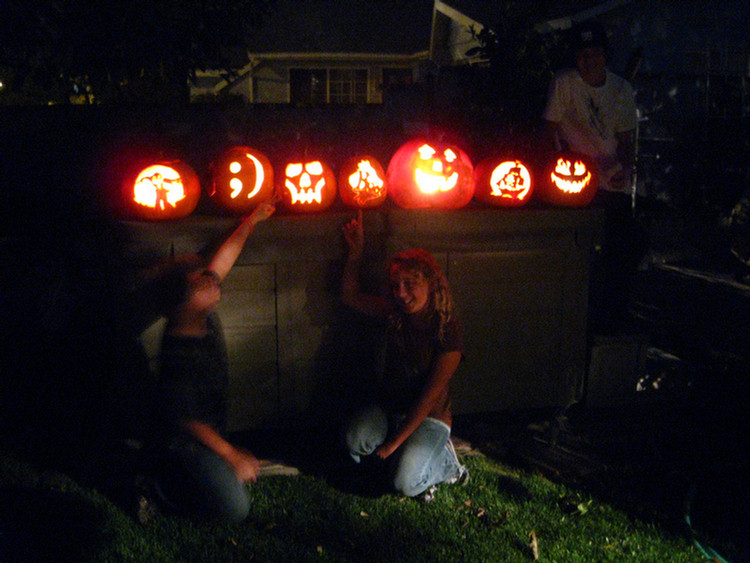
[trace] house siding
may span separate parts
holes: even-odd
[[[251,103],[270,104],[283,104],[292,102],[290,94],[290,70],[295,69],[363,69],[367,71],[367,103],[379,104],[383,102],[383,69],[403,69],[411,72],[413,81],[417,81],[423,64],[428,58],[427,51],[411,56],[371,56],[354,54],[330,55],[283,56],[279,54],[268,58],[256,57],[251,69],[237,73],[240,78],[230,84],[226,83],[217,86],[204,78],[196,84],[191,86],[191,99],[196,100],[202,97],[228,93],[241,96]],[[209,77],[212,73],[202,73],[199,77]]]

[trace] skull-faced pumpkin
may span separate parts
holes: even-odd
[[[554,155],[546,169],[543,186],[540,186],[539,195],[542,200],[557,206],[581,207],[589,204],[594,197],[598,189],[598,172],[592,160],[587,156],[576,152],[564,151]]]
[[[294,212],[304,213],[324,210],[332,204],[336,197],[337,189],[335,174],[327,164],[320,160],[302,160],[287,163],[281,176],[277,188],[277,196],[285,208]]]
[[[475,199],[492,206],[501,207],[517,207],[525,205],[530,199],[533,192],[533,180],[530,168],[522,161],[514,158],[496,157],[491,157],[480,162],[475,169],[474,175],[475,179]]]
[[[209,197],[219,208],[234,214],[246,214],[253,210],[259,203],[272,197],[274,189],[274,179],[273,168],[268,158],[261,152],[253,148],[245,146],[234,146],[224,151],[211,165],[212,181]]]
[[[390,160],[386,174],[388,193],[397,205],[408,209],[429,208],[452,209],[463,207],[472,199],[474,192],[473,166],[467,154],[455,145],[426,141],[418,139],[409,141],[400,147]]]
[[[139,219],[155,221],[173,220],[187,216],[195,209],[200,198],[200,183],[197,175],[189,165],[179,160],[150,163],[135,167],[133,173],[126,174],[123,186],[123,193],[126,209],[134,216]]]
[[[341,167],[339,171],[338,191],[344,204],[350,207],[363,208],[370,208],[380,206],[385,200],[387,194],[384,169],[377,159],[369,155],[363,155],[348,159]]]

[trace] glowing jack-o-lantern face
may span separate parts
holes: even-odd
[[[221,209],[237,214],[245,214],[253,210],[259,203],[272,197],[274,189],[274,179],[273,168],[268,158],[262,153],[250,147],[236,146],[225,150],[212,164],[212,184],[209,196]]]
[[[463,207],[472,199],[474,192],[473,166],[467,154],[456,146],[419,140],[412,140],[401,146],[393,156],[388,166],[386,176],[389,193],[396,204],[405,208],[434,208],[453,209]]]
[[[545,188],[541,194],[543,200],[556,205],[578,207],[584,206],[591,202],[598,188],[598,176],[596,168],[588,157],[582,154],[566,151],[555,155],[551,161],[546,173]]]
[[[319,211],[325,209],[331,205],[335,199],[337,191],[335,175],[329,166],[320,160],[313,160],[305,162],[291,162],[286,165],[283,177],[283,183],[279,186],[278,195],[283,204],[288,210],[296,212],[306,212]]]
[[[350,158],[342,165],[339,171],[339,178],[338,189],[343,203],[350,207],[363,208],[377,207],[385,201],[387,193],[384,169],[378,160],[368,155]]]
[[[177,219],[189,215],[195,208],[200,198],[200,185],[198,177],[191,167],[181,161],[152,163],[144,167],[139,167],[135,175],[126,176],[123,189],[126,205],[130,212],[140,219],[159,221]]]
[[[518,159],[490,158],[484,160],[478,164],[475,170],[475,198],[489,205],[500,207],[516,207],[524,205],[530,200],[533,189],[532,175],[528,166]]]

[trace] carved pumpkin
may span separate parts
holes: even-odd
[[[493,157],[481,161],[477,166],[474,173],[475,181],[475,199],[492,206],[501,207],[517,207],[525,205],[530,199],[533,192],[533,181],[530,169],[525,163],[517,159],[498,157]]]
[[[258,150],[245,146],[234,146],[223,152],[211,165],[212,179],[212,184],[209,196],[221,209],[236,214],[246,214],[253,210],[260,202],[270,199],[274,191],[274,177],[273,168],[268,158]]]
[[[452,209],[463,207],[472,199],[474,192],[473,166],[467,154],[458,147],[450,144],[429,142],[417,139],[409,141],[400,147],[392,157],[387,168],[386,179],[388,193],[396,204],[407,209],[429,208]]]
[[[330,167],[325,163],[319,160],[287,162],[277,188],[277,194],[284,207],[290,211],[302,213],[320,211],[329,207],[336,198],[337,189],[335,175]]]
[[[340,168],[338,188],[343,203],[350,207],[363,208],[370,208],[379,206],[385,201],[387,193],[385,181],[385,172],[379,161],[370,155],[364,155],[348,159]]]
[[[569,151],[565,151],[556,154],[547,167],[543,184],[538,191],[541,199],[551,204],[560,206],[581,207],[591,202],[598,189],[598,172],[591,159],[585,155]]]
[[[199,201],[201,190],[198,176],[190,166],[182,161],[175,161],[151,163],[146,166],[136,167],[137,172],[126,176],[123,191],[126,207],[134,216],[140,219],[156,221],[172,220],[184,217],[192,213]]]

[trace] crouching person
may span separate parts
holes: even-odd
[[[214,311],[221,298],[220,283],[233,266],[254,226],[271,215],[275,209],[273,203],[262,203],[225,241],[207,265],[195,256],[178,259],[170,275],[177,299],[169,309],[165,331],[162,339],[156,413],[159,422],[157,435],[152,448],[153,469],[147,495],[140,499],[138,518],[143,522],[154,508],[230,522],[240,522],[246,518],[250,507],[250,496],[247,484],[256,480],[261,463],[250,452],[229,442],[224,436],[227,410],[228,371],[226,350],[218,319]]]
[[[388,262],[390,290],[388,297],[370,295],[360,292],[358,272],[364,244],[361,214],[345,226],[344,233],[348,246],[348,255],[342,282],[342,298],[344,303],[364,314],[384,318],[386,329],[386,358],[382,386],[372,397],[373,405],[354,416],[345,429],[346,444],[353,459],[358,462],[364,456],[386,461],[391,484],[396,491],[411,497],[423,495],[424,500],[431,500],[436,486],[442,483],[467,482],[468,470],[459,461],[450,439],[452,418],[449,384],[462,358],[462,333],[447,281],[434,257],[424,249],[412,249],[394,255]]]

